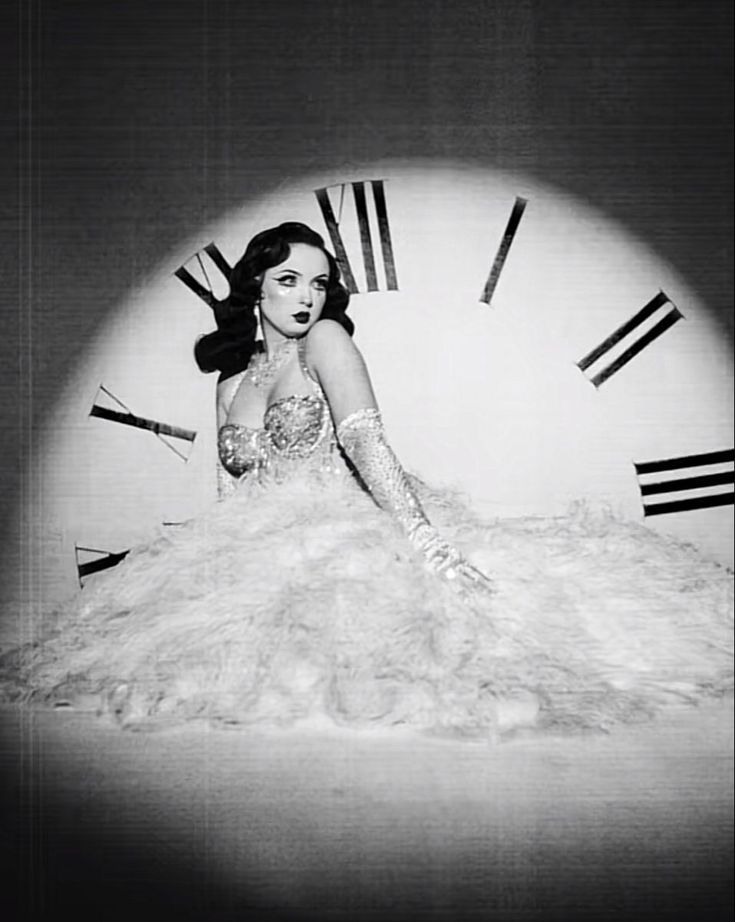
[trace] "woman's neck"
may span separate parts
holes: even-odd
[[[288,348],[289,344],[293,345],[297,342],[297,338],[293,337],[289,337],[272,330],[263,330],[263,341],[265,354],[267,359],[271,359],[276,355]]]

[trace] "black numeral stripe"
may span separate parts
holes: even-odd
[[[643,509],[644,517],[733,504],[735,495],[732,491],[726,492],[719,491],[698,496],[652,503],[645,502],[646,497],[665,494],[707,489],[735,483],[735,470],[728,470],[707,474],[689,475],[667,480],[656,480],[652,482],[645,479],[649,474],[655,476],[668,471],[682,471],[707,465],[721,465],[726,464],[732,467],[735,457],[735,450],[725,450],[652,461],[634,463],[641,495],[644,499]]]
[[[191,291],[205,302],[212,310],[221,302],[214,294],[201,253],[206,253],[228,283],[232,272],[232,268],[214,243],[210,243],[199,252],[194,255],[207,282],[208,288],[191,274],[185,265],[175,271],[174,275],[182,281]]]
[[[373,194],[378,221],[380,241],[387,286],[387,290],[398,290],[398,283],[388,219],[384,187],[384,183],[381,179],[372,181]]]
[[[90,410],[89,415],[95,417],[122,424],[151,431],[171,450],[185,462],[189,459],[164,437],[173,437],[191,443],[195,440],[197,432],[136,415],[131,411],[108,389],[101,384],[98,388],[123,407],[123,411],[114,410],[100,405],[95,402]]]
[[[375,259],[375,249],[369,223],[366,192],[364,180],[349,183],[353,190],[367,291],[380,291]],[[385,286],[387,290],[398,290],[398,282],[389,224],[383,180],[370,180],[378,225],[378,232],[385,276]],[[340,267],[345,287],[353,294],[359,292],[352,267],[329,196],[329,186],[314,191]],[[347,184],[342,184],[339,188],[343,193]]]
[[[490,305],[493,295],[498,283],[501,273],[517,231],[523,214],[527,204],[527,200],[521,197],[516,197],[505,231],[497,252],[489,276],[479,300]]]
[[[683,317],[678,309],[662,290],[638,312],[580,360],[577,365],[584,373],[605,354],[667,303],[672,304],[671,308],[662,319],[619,355],[617,359],[590,378],[592,384],[597,388]]]
[[[157,435],[164,435],[192,442],[196,436],[196,432],[132,414],[110,409],[94,404],[90,411],[90,416],[96,417],[123,424],[152,431]]]
[[[328,195],[327,187],[314,191],[320,208],[334,249],[336,258],[340,268],[345,287],[352,293],[357,293],[357,288],[348,257],[345,249]]]
[[[376,267],[368,218],[366,197],[363,182],[353,182],[352,186],[355,199],[362,251],[368,291],[374,291],[378,290]]]
[[[130,550],[114,553],[95,548],[86,547],[75,544],[75,554],[77,571],[80,584],[84,578],[93,574],[113,567],[120,563],[128,554]],[[90,553],[100,554],[100,558],[82,563],[79,560],[79,551]]]

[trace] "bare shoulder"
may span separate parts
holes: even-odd
[[[235,394],[243,377],[243,373],[238,373],[223,380],[218,381],[216,388],[216,405],[218,417],[224,419],[228,413]]]
[[[307,334],[305,356],[309,366],[323,384],[327,378],[335,374],[349,374],[351,370],[361,368],[364,364],[362,357],[348,332],[336,320],[324,319],[318,321]]]
[[[328,351],[332,353],[336,350],[343,350],[354,351],[355,347],[352,338],[342,325],[334,320],[325,318],[318,321],[308,333],[306,341],[307,353],[316,358]]]
[[[216,399],[218,406],[226,403],[231,391],[231,385],[228,387],[228,381],[218,381],[216,388]]]
[[[216,391],[217,401],[220,402],[230,399],[239,382],[240,376],[238,375],[217,382]]]

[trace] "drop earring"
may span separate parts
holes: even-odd
[[[255,342],[264,340],[262,324],[260,301],[258,301],[255,306],[256,327],[255,338]]]

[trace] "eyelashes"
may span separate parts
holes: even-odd
[[[286,287],[295,287],[298,280],[296,276],[292,275],[284,275],[276,278],[276,281],[280,284]],[[319,278],[314,280],[312,284],[320,291],[326,291],[328,286],[328,280]]]

